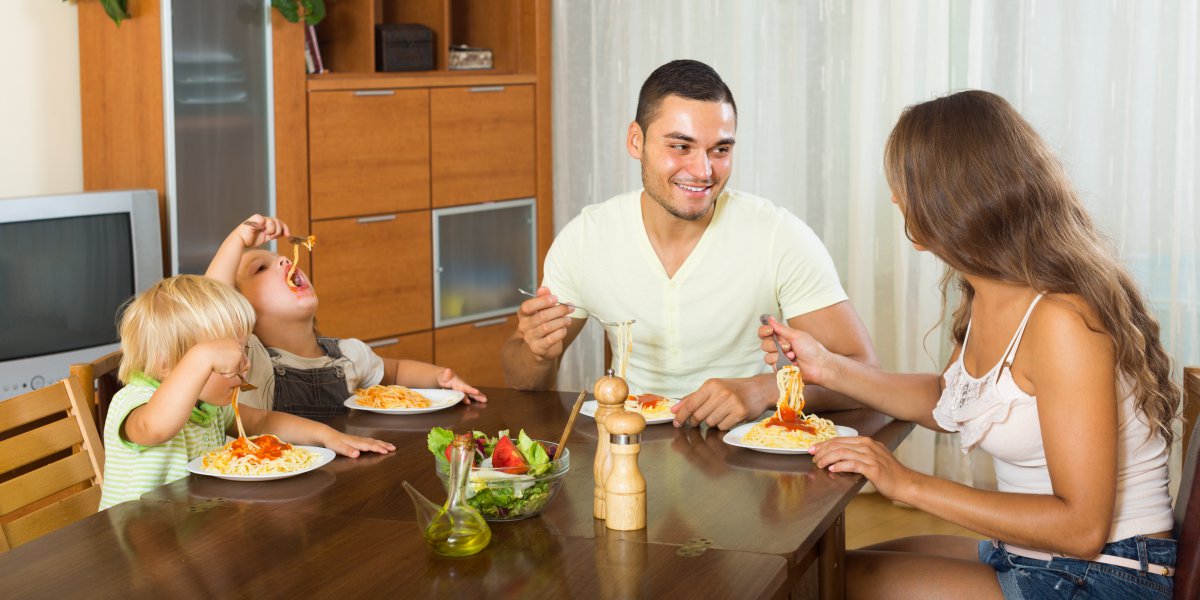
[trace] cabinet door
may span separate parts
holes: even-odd
[[[489,201],[531,197],[535,195],[535,136],[534,91],[531,85],[436,88],[431,93],[430,119],[432,158],[432,200],[435,207],[451,206]]]
[[[322,91],[309,94],[311,216],[313,220],[429,208],[429,90]]]
[[[365,218],[333,220],[313,223],[313,232],[319,240],[313,255],[313,282],[319,298],[318,327],[324,335],[372,340],[432,328],[432,269],[429,213],[421,212]]]
[[[435,343],[434,352],[436,365],[451,368],[473,386],[507,387],[501,363],[501,350],[504,343],[515,332],[517,325],[517,315],[487,320],[434,330]]]
[[[432,330],[418,333],[367,341],[375,353],[386,358],[414,360],[429,363],[434,363],[433,340]]]

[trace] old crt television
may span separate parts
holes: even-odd
[[[71,363],[91,361],[118,348],[116,317],[120,305],[161,278],[163,270],[157,193],[152,190],[132,190],[0,199],[0,401],[67,377]]]

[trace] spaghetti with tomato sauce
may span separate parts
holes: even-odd
[[[265,434],[252,438],[240,437],[227,443],[220,449],[207,453],[202,460],[203,468],[208,471],[226,475],[245,475],[249,476],[288,473],[309,467],[319,458],[315,453],[303,448],[299,448],[284,442],[274,435]]]
[[[671,415],[670,409],[676,402],[660,395],[649,393],[637,395],[629,395],[624,405],[625,409],[632,412],[637,412],[648,418],[662,417]]]
[[[814,444],[836,437],[837,433],[836,426],[830,420],[811,415],[804,415],[803,381],[798,368],[794,366],[788,366],[781,369],[776,373],[777,385],[780,394],[776,412],[750,429],[743,438],[744,443],[765,447],[776,448],[801,449],[810,447]]]

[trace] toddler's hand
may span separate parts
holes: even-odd
[[[323,445],[341,455],[353,458],[359,457],[360,452],[367,451],[386,454],[395,450],[395,445],[371,438],[355,436],[333,430]]]
[[[197,344],[188,352],[203,352],[208,359],[212,372],[230,377],[236,377],[238,373],[245,372],[249,367],[249,362],[245,353],[245,347],[243,343],[237,340],[227,338]]]
[[[279,219],[255,214],[239,225],[234,232],[242,241],[246,248],[254,248],[276,239],[290,235],[290,231],[287,225]]]
[[[469,404],[472,399],[481,402],[487,402],[487,397],[477,389],[466,382],[451,369],[447,368],[437,377],[438,385],[446,389],[450,389],[462,392],[466,394],[465,403]]]

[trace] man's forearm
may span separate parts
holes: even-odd
[[[514,389],[537,391],[549,389],[555,383],[558,367],[558,360],[542,360],[535,356],[528,348],[521,338],[511,338],[505,342],[502,351],[502,364],[507,384]]]

